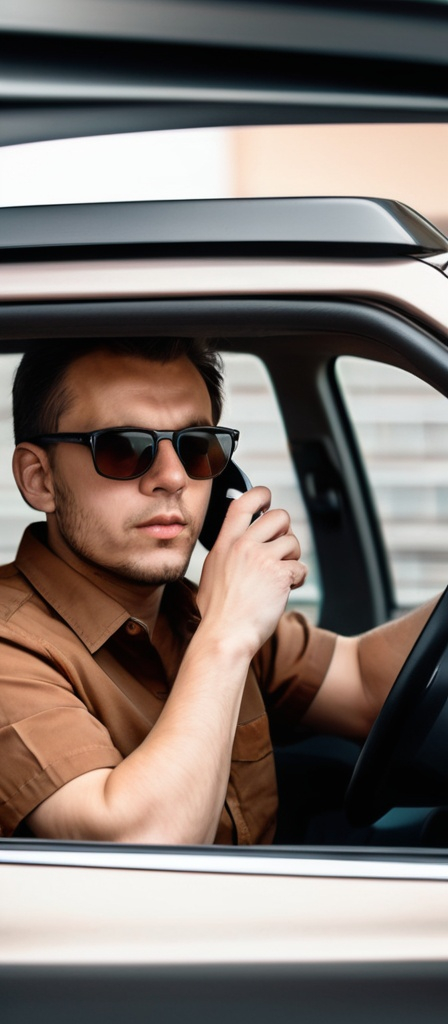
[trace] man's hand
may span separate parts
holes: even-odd
[[[204,625],[210,624],[238,650],[245,653],[250,659],[274,630],[284,609],[291,590],[302,585],[307,575],[306,566],[300,561],[301,551],[299,542],[292,531],[290,517],[286,511],[279,509],[269,509],[271,494],[266,487],[255,487],[232,502],[216,543],[205,560],[198,593],[198,603]],[[264,514],[252,523],[253,516],[261,510]]]

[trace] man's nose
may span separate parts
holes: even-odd
[[[147,493],[153,490],[160,489],[174,492],[184,488],[189,480],[188,475],[177,454],[170,439],[164,439],[159,442],[156,457],[151,467],[140,479],[141,489]]]

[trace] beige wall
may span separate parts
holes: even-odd
[[[448,234],[448,125],[318,125],[261,127],[234,129],[231,134],[233,190],[236,196],[347,195],[371,196],[399,200],[414,208]]]

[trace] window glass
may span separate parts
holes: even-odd
[[[364,459],[371,487],[376,503],[389,556],[396,601],[399,607],[413,606],[431,597],[447,584],[448,544],[448,451],[447,445],[448,403],[445,397],[411,374],[392,366],[344,356],[338,360],[336,370]]]
[[[291,593],[290,606],[298,606],[313,619],[317,620],[320,597],[320,585],[313,541],[304,504],[290,454],[283,420],[272,383],[266,367],[260,359],[251,354],[225,354],[226,392],[227,396],[222,419],[225,424],[238,427],[242,432],[235,460],[249,477],[253,485],[264,484],[272,490],[272,506],[286,508],[291,516],[293,529],[300,541],[303,559],[309,570],[305,586]]]
[[[303,589],[292,592],[291,605],[299,605],[311,618],[317,618],[319,587],[312,542],[305,511],[289,453],[282,419],[271,382],[264,364],[256,357],[239,354],[227,354],[224,359],[226,376],[226,400],[221,421],[226,425],[236,427],[242,432],[235,459],[254,485],[263,483],[273,491],[273,504],[287,509],[291,514],[294,529],[300,539],[304,560],[309,567],[309,576]],[[2,564],[13,560],[23,530],[28,523],[45,518],[26,505],[16,487],[11,468],[11,458],[13,447],[13,433],[11,417],[11,389],[14,372],[21,355],[2,355],[0,359],[0,444],[1,448],[0,481],[2,497],[1,508],[0,555]],[[189,578],[198,581],[206,551],[198,544],[188,571]]]
[[[14,558],[21,535],[27,524],[45,518],[42,514],[33,510],[25,503],[16,487],[11,467],[13,447],[14,446],[11,407],[11,394],[14,371],[20,360],[20,355],[1,354],[0,359],[0,476],[1,497],[0,510],[1,515],[0,534],[0,564],[5,564]]]

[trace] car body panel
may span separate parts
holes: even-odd
[[[313,855],[282,856],[275,850],[263,858],[220,854],[216,851],[173,855],[167,850],[134,852],[119,848],[108,856],[95,849],[83,855],[90,866],[74,866],[84,858],[81,851],[59,852],[42,852],[42,864],[38,867],[39,852],[30,851],[28,866],[20,862],[20,851],[7,851],[2,870],[3,885],[1,962],[6,964],[179,963],[334,963],[372,961],[431,961],[448,957],[446,864],[440,858],[388,859]]]
[[[446,328],[446,282],[443,275],[448,261],[448,239],[414,211],[397,202],[362,197],[313,197],[298,199],[262,199],[124,203],[6,209],[0,212],[2,267],[0,302],[74,300],[247,295],[320,295],[358,298],[402,308],[409,316],[425,317],[432,328]]]
[[[60,262],[3,265],[0,286],[0,299],[3,303],[139,298],[176,298],[208,296],[324,295],[334,297],[355,298],[389,305],[419,319],[424,315],[426,322],[434,329],[443,332],[447,322],[447,282],[444,274],[429,264],[408,260],[325,261],[316,259],[311,262],[299,259],[208,259],[190,260],[117,260]]]
[[[384,198],[345,196],[332,196],[144,201],[62,204],[45,207],[19,206],[0,210],[1,235],[0,251],[4,259],[8,254],[43,255],[40,250],[78,257],[103,249],[111,254],[142,255],[161,247],[163,254],[200,251],[213,255],[215,248],[225,253],[263,255],[285,253],[293,255],[345,257],[396,256],[432,256],[447,252],[448,240],[435,226],[406,204]]]

